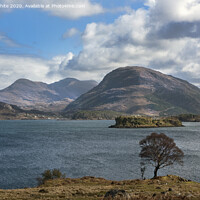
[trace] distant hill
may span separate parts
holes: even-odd
[[[82,81],[72,78],[67,78],[60,81],[51,84],[47,84],[42,82],[34,82],[27,79],[20,79],[16,81],[8,87],[0,91],[0,101],[5,103],[17,105],[24,108],[37,109],[41,110],[58,111],[64,109],[66,106],[68,104],[74,100],[82,94],[88,91],[98,84],[94,81]]]
[[[0,120],[15,120],[28,119],[30,120],[35,119],[33,120],[40,119],[55,119],[62,118],[62,116],[58,114],[47,112],[40,111],[36,110],[24,110],[15,105],[8,104],[6,103],[0,102]]]
[[[200,114],[200,89],[184,80],[163,74],[157,71],[142,67],[125,67],[123,68],[119,68],[107,74],[99,85],[88,92],[82,95],[77,99],[66,107],[65,111],[69,112],[77,110],[109,110],[131,114],[139,114],[156,116],[161,115],[161,116],[168,115],[175,115],[183,113],[189,113]]]

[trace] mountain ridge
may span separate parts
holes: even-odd
[[[197,87],[184,80],[147,68],[135,66],[129,66],[118,68],[107,74],[102,81],[98,85],[88,92],[82,95],[66,107],[64,111],[69,112],[72,110],[111,110],[119,112],[124,112],[128,114],[140,114],[157,116],[160,115],[171,115],[185,113],[191,113],[200,114],[200,89]]]
[[[61,110],[68,104],[78,97],[82,94],[93,88],[98,83],[92,80],[83,81],[73,78],[66,78],[61,80],[54,83],[49,84],[42,82],[37,82],[22,78],[17,80],[12,84],[6,88],[0,91],[0,101],[5,103],[12,104],[25,108],[33,109],[46,110],[51,109],[51,111],[55,109],[56,111]]]

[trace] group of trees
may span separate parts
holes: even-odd
[[[43,176],[37,178],[38,184],[38,185],[42,185],[43,184],[48,180],[63,178],[67,177],[66,176],[66,175],[61,173],[59,169],[55,169],[51,170],[47,169],[49,170],[45,170],[41,175]]]
[[[146,169],[145,164],[151,164],[154,168],[154,174],[153,178],[157,177],[158,170],[167,166],[173,165],[174,163],[183,164],[183,160],[184,154],[182,150],[177,147],[173,139],[169,137],[162,133],[158,134],[156,133],[152,133],[152,134],[143,139],[139,142],[140,148],[141,146],[141,151],[139,155],[142,159],[141,164],[141,174],[143,179],[145,170]],[[52,179],[61,178],[65,178],[65,174],[63,174],[57,169],[53,169],[55,170],[46,170],[42,173],[42,177],[38,178],[38,184],[40,185],[45,183],[45,181]]]

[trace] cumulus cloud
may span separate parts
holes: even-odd
[[[146,10],[142,9],[134,10],[117,18],[112,24],[94,23],[88,24],[82,36],[83,46],[83,50],[71,60],[68,63],[62,71],[62,73],[75,72],[81,71],[93,73],[99,79],[109,71],[117,67],[132,65],[136,65],[143,66],[158,70],[165,73],[180,77],[198,85],[199,81],[196,75],[200,73],[200,58],[199,54],[200,50],[200,42],[199,38],[200,32],[200,16],[199,12],[193,12],[196,10],[200,10],[200,1],[191,0],[178,0],[175,2],[171,0],[167,1],[163,0],[149,0],[148,3],[149,9]]]
[[[69,38],[74,36],[78,34],[79,32],[76,28],[72,28],[68,30],[62,35],[63,40],[64,39]]]
[[[66,66],[70,60],[74,57],[74,54],[70,52],[69,53],[65,55],[61,55],[53,57],[49,62],[49,66],[50,64],[51,66],[48,73],[47,72],[47,77],[51,78],[52,77],[58,76],[60,75],[62,77],[63,66]],[[68,75],[70,75],[69,73]]]
[[[152,29],[152,30],[149,34],[150,39],[152,38],[150,37],[155,37],[158,39],[176,39],[188,37],[191,38],[200,38],[200,22],[173,22],[163,25],[156,31]]]
[[[143,28],[145,23],[144,19],[145,15],[145,11],[141,10],[136,11],[131,14],[124,15],[117,19],[114,23],[109,25],[103,24],[98,24],[94,23],[88,24],[82,36],[83,44],[83,51],[71,61],[69,63],[67,67],[68,69],[70,68],[74,70],[88,70],[92,71],[99,70],[109,70],[122,65],[122,63],[125,64],[127,60],[132,61],[132,55],[131,50],[135,51],[136,50],[131,48],[135,45],[138,46],[137,51],[142,53],[140,48],[139,43],[143,42],[143,38],[144,38],[146,34],[146,30]]]
[[[16,63],[21,63],[24,69],[19,66],[15,68],[13,63],[8,62],[6,66],[13,66],[17,74],[21,74],[25,76],[48,81],[66,77],[73,77],[81,79],[90,79],[101,80],[106,73],[118,67],[137,65],[147,67],[185,79],[199,86],[200,82],[199,78],[200,74],[200,16],[199,12],[193,12],[200,9],[200,2],[196,0],[179,0],[175,1],[169,0],[149,0],[145,2],[149,9],[143,9],[133,10],[118,17],[114,22],[109,24],[99,23],[91,23],[87,25],[81,37],[83,46],[82,51],[77,55],[69,54],[62,56],[57,56],[48,61],[44,60],[33,60],[29,58],[23,62],[19,58]],[[2,81],[10,73],[4,69],[2,75]],[[26,66],[34,69],[32,75],[26,70]],[[76,33],[68,31],[67,37],[71,36]],[[42,72],[37,75],[36,71],[40,68],[41,65]],[[22,70],[18,73],[17,71],[18,67]],[[30,64],[25,65],[29,60]]]
[[[175,0],[177,1],[171,0],[147,0],[146,3],[146,5],[150,7],[151,13],[150,13],[152,16],[154,20],[162,22],[172,21],[177,22],[185,21],[190,22],[199,21],[200,19],[200,11],[199,13],[200,8],[200,4],[199,0]]]
[[[90,0],[56,0],[58,1],[52,0],[42,0],[44,1],[38,0],[28,0],[30,1],[24,0],[18,0],[17,2],[18,4],[22,4],[25,9],[34,8],[38,8],[49,13],[49,14],[60,17],[70,19],[77,19],[81,17],[91,16],[94,15],[103,13],[105,11],[103,7],[99,4],[90,2]],[[0,0],[0,3],[10,4],[11,3],[16,4],[16,0]],[[10,11],[13,9],[2,9],[5,10]]]

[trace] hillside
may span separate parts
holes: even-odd
[[[3,103],[4,102],[0,102],[0,120],[29,120],[46,119],[60,119],[64,118],[60,115],[56,113],[46,112],[35,110],[24,110],[15,105]]]
[[[125,67],[123,68],[119,68],[106,75],[99,85],[88,92],[82,95],[72,103],[66,107],[65,111],[70,112],[76,110],[111,110],[131,114],[137,114],[157,116],[171,115],[175,115],[183,113],[187,113],[200,114],[200,89],[186,81],[143,67]]]
[[[114,181],[108,180],[101,178],[90,177],[86,177],[74,179],[66,178],[68,179],[57,179],[48,181],[43,185],[39,187],[33,188],[20,189],[10,190],[0,190],[0,199],[9,200],[51,200],[110,200],[114,199],[127,200],[173,200],[200,200],[200,184],[195,182],[190,181],[177,176],[169,175],[164,177],[158,177],[157,179],[137,180]]]
[[[3,102],[16,105],[26,109],[37,109],[47,111],[58,111],[63,109],[71,102],[82,94],[88,91],[98,84],[94,81],[82,81],[72,78],[67,78],[60,81],[51,84],[47,84],[42,82],[34,82],[27,79],[20,79],[16,81],[8,87],[0,91],[0,101]]]

